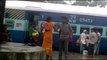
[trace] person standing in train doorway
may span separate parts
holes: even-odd
[[[59,27],[58,32],[59,30],[59,60],[62,60],[62,54],[64,49],[65,56],[65,60],[67,60],[68,50],[68,41],[69,35],[72,36],[72,28],[68,22],[68,19],[66,17],[62,17],[62,22]]]
[[[43,36],[43,42],[42,46],[46,51],[47,57],[46,55],[46,60],[52,60],[52,42],[53,44],[52,40],[53,38],[52,37],[53,33],[52,35],[53,26],[52,19],[51,17],[48,17],[45,21],[43,25],[43,31],[44,29]]]
[[[91,29],[91,33],[92,32],[90,36],[89,45],[88,51],[89,53],[88,54],[92,56],[93,56],[95,43],[97,42],[98,38],[98,36],[96,31],[93,27],[93,29]]]
[[[98,38],[97,42],[95,43],[93,56],[97,55],[98,53],[99,55],[99,47],[101,36],[100,32],[97,30],[96,30]]]
[[[88,31],[87,30],[83,30],[83,31],[80,36],[81,42],[80,49],[80,53],[81,53],[85,50],[86,50],[88,43],[88,41],[87,41],[89,38]]]

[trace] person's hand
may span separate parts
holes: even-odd
[[[59,29],[54,30],[57,32],[58,32],[61,30]]]

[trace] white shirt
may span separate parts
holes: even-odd
[[[82,44],[86,44],[86,41],[85,40],[87,36],[85,33],[82,33],[80,37],[81,38],[81,42]]]
[[[91,34],[89,43],[94,44],[98,39],[98,37],[96,33],[95,32],[91,32],[93,33]]]
[[[97,33],[100,38],[101,34],[98,32],[99,33]]]

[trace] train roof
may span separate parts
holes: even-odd
[[[33,11],[37,11],[50,12],[61,13],[74,14],[89,15],[96,16],[100,16],[107,17],[107,8],[92,7],[78,6],[73,6],[75,5],[71,6],[73,5],[58,4],[48,3],[36,2],[22,1],[6,1],[6,8],[13,9],[28,10]]]

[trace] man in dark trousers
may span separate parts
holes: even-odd
[[[69,23],[68,25],[68,19],[66,17],[62,17],[62,23],[60,24],[58,29],[56,30],[59,31],[59,60],[62,60],[62,54],[64,49],[65,56],[65,60],[67,60],[68,46],[68,42],[69,34],[71,37],[72,33],[72,27],[71,27]]]
[[[92,32],[90,36],[89,45],[88,51],[89,53],[88,54],[93,56],[95,43],[97,42],[98,38],[98,36],[96,30],[94,28],[90,31]]]

